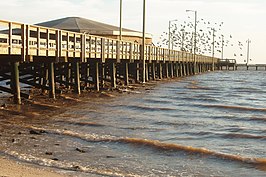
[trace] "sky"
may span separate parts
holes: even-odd
[[[179,20],[175,23],[182,23],[187,20],[193,20],[194,14],[190,12],[186,12],[186,10],[196,10],[198,15],[198,19],[203,19],[212,23],[224,23],[219,33],[225,35],[225,40],[229,40],[234,46],[225,47],[224,52],[224,58],[236,58],[238,63],[243,63],[247,58],[247,40],[251,39],[250,48],[250,55],[251,63],[266,63],[266,23],[265,19],[266,15],[266,0],[146,0],[146,32],[151,33],[153,37],[154,44],[160,41],[160,37],[163,33],[168,31],[169,20]],[[66,17],[81,17],[113,25],[119,26],[119,6],[120,0],[9,0],[1,2],[0,19],[29,24],[34,24],[50,20]],[[123,19],[122,23],[124,28],[128,28],[133,30],[142,31],[142,18],[143,0],[123,0]],[[237,45],[238,40],[244,45],[241,51]],[[216,52],[215,57],[221,57],[220,53]],[[187,19],[189,15],[191,18]]]

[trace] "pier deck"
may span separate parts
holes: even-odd
[[[114,89],[119,81],[126,85],[132,82],[145,82],[151,79],[160,79],[170,77],[180,77],[208,71],[217,66],[220,59],[201,55],[194,55],[190,53],[166,49],[150,45],[145,45],[145,56],[141,55],[141,51],[142,45],[135,43],[86,34],[32,25],[0,20],[0,26],[2,30],[0,32],[0,82],[4,82],[11,87],[0,86],[0,91],[7,92],[14,95],[14,102],[20,104],[21,102],[21,96],[27,98],[30,96],[20,92],[20,82],[44,90],[48,90],[51,98],[55,98],[56,93],[62,93],[62,87],[73,89],[78,95],[84,89],[94,87],[97,91],[109,84]]]

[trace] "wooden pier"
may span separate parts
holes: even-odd
[[[236,66],[236,70],[243,69],[248,70],[252,69],[250,70],[265,70],[266,72],[266,64],[237,64]]]
[[[107,87],[116,88],[118,84],[128,85],[131,83],[145,82],[157,79],[187,76],[209,71],[213,68],[218,68],[219,59],[200,55],[194,55],[191,53],[183,52],[161,48],[150,45],[145,45],[145,56],[141,55],[142,44],[118,40],[57,29],[0,20],[0,24],[2,31],[0,31],[0,82],[6,82],[5,86],[0,86],[0,91],[7,92],[13,94],[15,103],[21,104],[21,97],[29,98],[28,94],[21,92],[20,85],[21,83],[35,87],[49,92],[49,96],[53,98],[67,89],[73,91],[79,95],[82,90],[94,88],[98,91]]]

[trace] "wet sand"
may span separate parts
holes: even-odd
[[[21,164],[12,160],[6,159],[2,157],[0,159],[0,177],[37,177],[35,176],[42,177],[62,177],[67,175],[62,175],[45,169],[39,168],[34,167],[29,165],[23,164]]]

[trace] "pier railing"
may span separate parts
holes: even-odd
[[[236,59],[219,59],[219,61],[218,59],[219,63],[223,63],[232,64],[236,64]]]
[[[88,59],[98,59],[104,62],[109,59],[114,59],[118,61],[123,60],[128,60],[133,61],[142,59],[141,54],[141,44],[127,41],[124,41],[81,33],[32,25],[0,20],[0,55],[21,55],[21,61],[32,61],[33,56],[56,57],[57,61],[66,61],[70,58],[79,58],[83,63]],[[200,55],[195,56],[191,53],[184,52],[162,48],[150,45],[146,45],[145,50],[145,61],[162,61],[185,62],[210,63],[218,63],[218,58],[214,58],[206,56]]]

